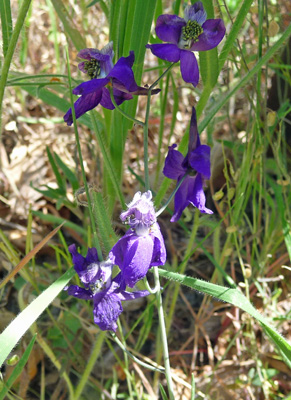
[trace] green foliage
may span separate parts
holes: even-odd
[[[3,49],[3,55],[5,58],[7,51],[8,47],[11,37],[13,29],[12,22],[11,8],[10,4],[10,0],[4,0],[0,2],[0,14],[2,31]]]

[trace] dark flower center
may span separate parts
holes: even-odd
[[[91,79],[95,79],[99,76],[101,72],[101,68],[100,63],[98,60],[92,58],[91,60],[85,62],[84,65],[84,69],[87,73]]]
[[[189,20],[186,25],[182,29],[181,37],[180,42],[183,41],[184,48],[190,48],[193,43],[198,41],[198,37],[203,33],[203,29],[199,23],[198,25],[198,22],[194,20]]]

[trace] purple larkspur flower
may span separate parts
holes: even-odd
[[[132,68],[134,61],[134,52],[130,51],[129,57],[121,57],[114,66],[113,59],[114,55],[113,46],[113,42],[111,42],[100,51],[92,48],[82,49],[77,56],[86,60],[77,65],[81,71],[87,74],[91,80],[82,83],[73,89],[73,94],[82,96],[74,103],[76,118],[78,118],[87,112],[100,104],[105,108],[112,110],[115,108],[111,100],[110,93],[106,86],[111,84],[112,80],[113,96],[118,106],[126,100],[132,99],[134,95],[148,95],[148,89],[141,87],[136,84]],[[71,107],[64,117],[64,121],[70,126],[73,122]],[[160,89],[154,89],[151,94],[159,93]]]
[[[86,257],[78,253],[74,244],[68,247],[73,259],[74,268],[78,274],[84,288],[75,285],[71,285],[67,288],[68,294],[81,299],[93,301],[93,309],[94,321],[102,331],[111,330],[115,331],[117,327],[116,321],[123,310],[121,301],[132,300],[141,297],[147,296],[150,292],[144,291],[128,292],[124,290],[125,286],[120,272],[116,277],[112,279],[112,273],[113,263],[109,260],[99,262],[96,248],[89,248]]]
[[[128,206],[128,210],[122,213],[120,217],[122,221],[126,221],[131,227],[121,239],[119,239],[109,254],[109,257],[113,263],[119,266],[124,281],[129,287],[133,287],[137,282],[146,276],[148,269],[154,266],[160,266],[165,264],[166,258],[166,251],[163,237],[155,215],[155,211],[152,200],[152,194],[150,190],[144,193],[137,192],[132,201]]]
[[[177,222],[181,216],[184,209],[190,204],[197,208],[203,213],[212,214],[213,212],[205,206],[206,200],[205,195],[203,190],[204,180],[210,178],[210,147],[206,145],[201,145],[197,127],[196,109],[193,106],[190,126],[188,150],[187,154],[185,157],[178,151],[174,149],[178,146],[175,144],[169,147],[169,151],[165,161],[163,173],[168,178],[177,180],[177,186],[183,177],[184,179],[182,183],[175,195],[174,204],[174,213],[171,219],[171,222]]]
[[[197,86],[199,79],[199,72],[197,60],[193,51],[205,51],[215,48],[222,40],[225,34],[225,27],[222,19],[210,19],[206,20],[207,16],[203,6],[202,2],[197,2],[192,5],[185,8],[184,19],[175,15],[171,15],[165,14],[158,17],[156,25],[156,33],[159,39],[169,43],[163,44],[157,44],[147,45],[146,47],[151,49],[153,54],[162,59],[171,62],[176,62],[180,61],[181,74],[184,81],[193,84],[193,86]]]

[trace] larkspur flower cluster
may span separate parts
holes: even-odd
[[[117,242],[109,253],[108,260],[99,262],[96,248],[89,249],[86,258],[77,252],[75,244],[68,247],[73,257],[74,267],[84,288],[74,285],[69,286],[67,290],[70,295],[82,299],[93,301],[93,308],[94,322],[103,330],[117,330],[117,319],[122,311],[121,301],[131,300],[149,295],[149,291],[142,291],[126,292],[126,286],[133,288],[138,281],[144,278],[151,267],[164,265],[166,260],[166,251],[163,238],[155,215],[151,191],[142,194],[139,192],[135,194],[133,201],[128,206],[128,210],[121,214],[121,220],[129,224],[131,229]],[[112,270],[114,265],[119,266],[120,272],[112,279]]]
[[[144,193],[138,192],[120,217],[123,222],[129,225],[128,231],[118,241],[110,251],[106,261],[99,261],[96,248],[89,248],[86,257],[78,253],[74,244],[69,247],[73,259],[74,267],[83,286],[71,285],[66,289],[70,295],[82,299],[93,301],[94,322],[103,330],[116,330],[118,317],[123,310],[121,302],[146,296],[150,293],[144,290],[126,291],[126,287],[134,288],[138,281],[144,278],[150,268],[164,265],[166,261],[166,251],[163,237],[160,230],[152,200],[152,194],[149,190]],[[147,45],[154,55],[164,60],[175,63],[180,61],[181,74],[184,81],[197,86],[199,79],[199,70],[194,51],[205,51],[215,48],[221,41],[226,33],[222,19],[208,19],[202,3],[199,1],[185,8],[184,19],[178,16],[165,14],[158,17],[156,27],[156,34],[164,43]],[[73,90],[74,94],[81,95],[74,105],[77,119],[100,104],[103,107],[112,110],[127,100],[131,100],[134,95],[149,95],[149,89],[137,85],[132,69],[134,61],[134,52],[130,51],[129,57],[121,57],[114,66],[113,61],[114,54],[112,41],[100,51],[89,48],[79,51],[78,56],[84,60],[79,65],[79,69],[88,75],[90,80],[79,85]],[[170,222],[178,221],[186,207],[191,204],[203,213],[212,214],[211,210],[206,207],[206,200],[203,188],[206,180],[210,178],[210,146],[200,144],[195,107],[193,108],[190,126],[188,149],[186,156],[176,150],[177,144],[170,146],[165,162],[163,172],[166,177],[178,181],[174,201],[174,213]],[[73,123],[72,111],[70,108],[63,118],[69,126]],[[114,264],[121,270],[116,276],[112,277]],[[151,89],[150,95],[158,93],[160,89]],[[115,100],[113,105],[110,89]]]

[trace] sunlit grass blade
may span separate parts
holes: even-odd
[[[1,24],[2,30],[3,50],[3,54],[5,58],[7,51],[13,28],[12,23],[12,18],[11,11],[10,0],[2,0],[0,3],[0,10]]]
[[[73,276],[75,272],[74,268],[71,268],[50,286],[21,312],[8,326],[0,335],[0,347],[1,351],[0,356],[0,364],[1,366],[9,354],[25,333],[41,314],[64,288]]]
[[[28,263],[43,246],[53,237],[64,224],[66,222],[62,222],[62,224],[56,228],[51,232],[39,243],[34,247],[34,249],[29,252],[20,262],[3,280],[0,285],[0,289],[1,288],[6,285],[6,283],[10,280]]]
[[[221,286],[198,279],[165,270],[159,269],[159,275],[163,277],[174,281],[200,292],[207,294],[225,302],[229,303],[237,307],[246,312],[259,321],[264,329],[267,327],[266,332],[272,339],[281,353],[286,364],[291,368],[291,344],[286,341],[269,323],[267,319],[260,314],[258,310],[256,310],[245,296],[238,290]]]
[[[4,400],[5,396],[15,381],[19,376],[23,370],[27,362],[34,345],[36,338],[36,333],[32,338],[29,344],[25,350],[21,358],[17,364],[14,368],[12,373],[9,377],[5,383],[5,385],[0,393],[0,400]]]

